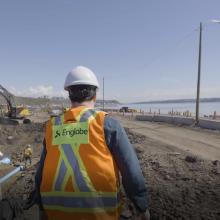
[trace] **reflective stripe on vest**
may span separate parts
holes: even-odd
[[[42,202],[45,209],[54,210],[58,210],[66,212],[94,212],[115,211],[120,205],[120,197],[118,192],[97,192],[94,187],[84,165],[79,153],[79,148],[82,143],[89,143],[89,121],[96,118],[95,117],[98,112],[92,109],[84,109],[76,119],[76,123],[64,124],[64,115],[56,117],[52,121],[53,145],[57,145],[60,152],[60,156],[53,184],[53,188],[51,192],[41,192]],[[71,177],[74,189],[74,192],[66,192],[65,189],[67,182]],[[74,138],[67,137],[75,134]],[[76,135],[77,131],[73,129],[78,129],[78,134]]]
[[[78,193],[69,193],[64,196],[56,195],[52,194],[52,196],[48,193],[43,193],[42,201],[46,209],[52,209],[67,211],[82,212],[91,212],[91,210],[94,212],[102,212],[107,210],[112,211],[119,207],[120,201],[120,194],[118,193],[109,193],[108,197],[104,192],[103,195],[99,194],[91,193],[92,194],[87,193],[85,194],[82,192],[78,194]]]
[[[68,180],[70,176],[71,177],[75,191],[81,191],[86,192],[95,190],[89,177],[82,161],[79,154],[79,149],[80,143],[75,137],[76,143],[66,144],[62,144],[58,146],[61,154],[58,166],[54,183],[54,190],[64,190]],[[92,119],[96,115],[96,111],[92,109],[84,109],[84,111],[79,115],[81,116],[75,124],[86,123],[88,128],[88,121]],[[58,127],[63,125],[64,123],[64,119],[63,115],[55,118],[54,125]],[[71,143],[72,141],[74,139],[71,139]]]

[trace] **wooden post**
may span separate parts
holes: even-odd
[[[214,112],[213,117],[214,121],[217,117],[217,114],[215,110]]]
[[[200,96],[200,86],[201,70],[201,65],[202,49],[202,23],[200,23],[200,28],[199,43],[199,50],[198,65],[198,73],[197,86],[197,90],[196,105],[196,124],[200,123],[199,122],[199,112]]]
[[[104,97],[105,93],[104,92],[106,91],[104,90],[105,88],[104,76],[103,78],[103,112],[105,108],[105,95]]]

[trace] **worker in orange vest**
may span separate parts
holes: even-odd
[[[78,66],[69,73],[66,78],[64,89],[68,91],[72,107],[63,114],[52,118],[47,124],[44,144],[39,166],[36,175],[36,193],[35,200],[40,206],[43,212],[42,219],[55,220],[102,220],[119,220],[122,206],[121,192],[120,190],[121,186],[119,174],[121,174],[123,186],[127,195],[135,205],[140,219],[145,220],[150,220],[148,194],[145,184],[145,181],[135,152],[124,130],[119,123],[105,112],[94,109],[96,98],[96,92],[99,87],[99,84],[95,75],[90,69],[82,66]]]

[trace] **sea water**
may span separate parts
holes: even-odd
[[[160,111],[161,114],[167,114],[172,111],[175,112],[184,112],[188,111],[192,113],[194,116],[196,109],[196,103],[156,103],[152,104],[146,103],[148,104],[124,104],[119,106],[119,107],[126,106],[136,109],[139,111],[152,112],[152,113],[156,112],[157,113]],[[205,116],[213,115],[214,111],[216,111],[217,115],[220,115],[220,102],[201,102],[200,105],[200,115],[202,116],[207,115]]]

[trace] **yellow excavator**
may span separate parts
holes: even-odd
[[[0,95],[6,100],[7,106],[6,112],[5,112],[7,117],[10,119],[23,119],[23,122],[26,123],[30,123],[30,120],[25,117],[28,117],[30,114],[30,112],[28,108],[20,106],[16,106],[14,99],[14,96],[1,85],[0,86]]]

